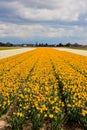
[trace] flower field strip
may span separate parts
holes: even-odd
[[[69,55],[68,58],[68,60],[66,60],[68,64],[70,64],[74,69],[78,71],[82,74],[87,78],[87,57],[85,56],[80,56],[78,55],[74,57],[74,54],[73,56]],[[65,60],[65,59],[64,58],[64,60]]]
[[[37,128],[39,128],[39,124],[40,126],[42,122],[43,122],[45,118],[49,118],[54,119],[58,124],[58,120],[61,120],[62,112],[62,104],[61,100],[59,96],[58,85],[58,81],[57,81],[55,76],[54,75],[53,69],[48,55],[47,56],[47,51],[50,51],[50,49],[40,49],[41,52],[39,61],[38,62],[34,68],[31,74],[27,80],[27,84],[24,89],[24,92],[20,95],[19,96],[20,104],[19,102],[18,111],[17,109],[14,113],[14,117],[15,116],[19,117],[21,115],[17,113],[22,113],[23,118],[29,118],[32,122],[34,126],[32,127]]]
[[[72,118],[76,117],[76,119],[77,114],[79,119],[83,120],[84,124],[86,124],[87,122],[87,90],[87,80],[83,73],[81,73],[81,67],[79,67],[80,71],[77,71],[76,68],[72,67],[72,64],[77,67],[78,65],[74,64],[74,61],[71,63],[71,59],[77,59],[78,55],[73,55],[72,57],[72,53],[63,52],[52,49],[46,48],[41,48],[32,51],[17,55],[6,59],[0,60],[0,61],[3,67],[4,64],[4,67],[0,70],[1,74],[3,70],[5,71],[4,72],[0,77],[0,89],[0,116],[4,113],[6,113],[9,107],[14,101],[15,98],[16,100],[16,109],[13,110],[13,113],[11,117],[12,118],[11,123],[12,121],[12,128],[16,127],[20,129],[19,126],[22,126],[26,119],[31,121],[33,125],[33,129],[39,129],[42,124],[45,120],[49,120],[52,124],[53,129],[55,129],[59,128],[66,111],[63,110],[67,108],[67,112],[68,116],[70,114]],[[85,64],[86,58],[83,59],[79,57],[79,61],[83,61],[81,62],[84,67],[84,72],[86,72],[85,70],[86,62]],[[6,66],[6,69],[4,69],[5,66]],[[12,57],[12,61],[11,63],[11,59]]]
[[[47,56],[47,51],[50,51],[50,49],[45,50],[43,49],[37,49],[39,50],[35,51],[35,56],[32,57],[25,60],[25,62],[23,62],[10,70],[8,74],[5,75],[5,79],[3,76],[3,90],[2,88],[1,90],[1,96],[5,97],[4,98],[4,101],[2,97],[1,108],[1,109],[5,109],[6,107],[10,105],[16,94],[17,98],[15,99],[17,100],[17,104],[16,108],[13,113],[13,120],[17,118],[20,119],[30,118],[34,123],[33,124],[40,119],[40,123],[44,118],[53,118],[56,120],[60,120],[59,118],[61,117],[62,109],[62,103],[59,97],[58,85],[58,81],[56,79],[54,75],[53,69],[48,55]],[[29,68],[31,71],[32,66],[34,66],[33,70],[30,75],[31,76],[27,76],[28,72],[29,74]],[[39,58],[38,62],[36,63],[36,60],[38,56]],[[2,85],[1,83],[1,89],[2,87]],[[33,64],[37,63],[35,65]],[[22,80],[22,84],[21,82]],[[35,118],[36,116],[36,120]],[[33,62],[30,62],[31,61]],[[25,78],[26,77],[28,78]]]
[[[58,101],[60,101],[59,97],[58,96],[58,83],[54,75],[53,69],[46,51],[47,50],[42,49],[41,50],[42,55],[41,55],[37,65],[35,66],[34,70],[31,75],[29,82],[29,84],[32,83],[33,87],[32,86],[33,90],[32,90],[34,97],[35,95],[35,94],[39,96],[36,98],[35,96],[35,107],[39,109],[37,105],[41,104],[41,109],[44,104],[48,104],[48,106],[49,108],[49,103],[50,105],[55,104],[54,107],[55,109],[56,102],[57,100],[57,104],[58,106]],[[41,99],[41,101],[37,103],[36,102],[39,97],[39,101]],[[47,111],[46,109],[45,111],[49,112],[47,113],[50,114],[49,111],[49,110],[47,107]],[[44,110],[45,109],[43,109],[40,111]],[[51,50],[47,49],[49,51]],[[38,95],[39,93],[41,95]],[[42,97],[42,99],[40,98]]]
[[[67,53],[68,52],[62,53],[59,51],[54,51],[56,50],[53,51],[49,54],[51,59],[54,66],[56,75],[59,77],[59,81],[61,81],[62,91],[63,89],[63,94],[65,98],[65,101],[67,105],[68,112],[71,112],[71,114],[74,118],[75,114],[75,113],[79,115],[84,116],[85,118],[86,124],[87,122],[87,115],[86,117],[87,113],[87,79],[83,74],[78,71],[77,71],[70,66],[70,65],[65,62],[64,61],[64,57],[69,61],[68,57],[67,56],[66,57]],[[83,58],[84,64],[84,69],[86,65],[86,64]],[[78,56],[76,55],[74,55],[73,58]],[[61,58],[60,56],[61,53]],[[79,116],[78,118],[80,118]],[[69,54],[70,56],[70,53]]]
[[[25,79],[26,81],[27,77],[31,71],[33,67],[36,63],[39,55],[38,56],[38,51],[34,53],[33,56],[30,57],[30,52],[28,53],[27,51],[26,55],[23,55],[23,60],[25,56],[25,60],[24,60],[19,64],[18,64],[6,73],[4,73],[4,74],[0,76],[0,79],[2,79],[0,82],[0,95],[1,99],[0,104],[0,114],[1,116],[2,112],[7,111],[5,110],[9,107],[15,96],[16,94],[16,97],[18,93],[16,93],[20,91],[19,90],[25,83]],[[8,59],[9,61],[11,60],[9,59]],[[27,59],[26,57],[27,54]],[[13,63],[14,65],[14,62]]]
[[[1,75],[1,72],[2,74],[5,72],[6,73],[6,71],[8,71],[11,70],[11,68],[15,67],[17,64],[19,64],[22,62],[27,58],[33,55],[34,52],[33,51],[30,52],[30,51],[29,52],[26,52],[22,54],[18,54],[14,56],[12,56],[8,58],[5,58],[0,60],[0,75]],[[28,56],[27,56],[28,53]],[[2,73],[3,72],[3,73]]]
[[[54,57],[53,53],[49,55],[51,55],[51,58],[54,64],[56,73],[59,75],[59,80],[60,78],[64,86],[63,88],[67,89],[67,91],[72,92],[72,89],[76,94],[76,90],[78,95],[79,94],[79,96],[80,96],[84,97],[82,95],[86,96],[84,95],[87,91],[87,87],[86,89],[87,85],[87,81],[86,77],[85,77],[81,74],[75,70],[69,65],[65,62],[64,61],[62,57],[66,56],[63,54],[64,55],[60,54],[62,55],[61,58],[57,56],[60,56],[57,54],[61,52],[55,52],[54,51],[55,55]],[[68,57],[65,58],[68,59]],[[73,90],[74,88],[75,90],[75,91]],[[70,88],[71,90],[69,90]],[[79,91],[80,93],[78,93]],[[75,96],[74,94],[73,96]],[[86,102],[86,99],[85,100]],[[82,102],[81,103],[82,105]]]
[[[69,64],[70,66],[71,64],[71,68],[72,67],[76,70],[78,71],[86,77],[87,77],[87,56],[75,55],[77,54],[69,53],[69,52],[65,54],[65,53],[66,52],[62,51],[59,56],[60,56],[60,59],[61,57],[64,61],[65,62]],[[63,55],[65,55],[65,56],[61,56]],[[68,57],[67,59],[65,58]],[[62,52],[62,55],[61,54]]]

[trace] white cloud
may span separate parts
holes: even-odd
[[[86,0],[82,1],[82,0],[77,1],[75,0],[65,0],[67,1],[63,0],[43,0],[45,1],[38,0],[34,1],[36,0],[31,1],[31,0],[28,3],[27,1],[27,6],[25,1],[25,4],[21,2],[22,3],[18,2],[19,4],[17,5],[19,5],[17,9],[17,14],[23,18],[35,20],[37,21],[38,20],[56,20],[71,21],[76,21],[78,20],[80,15],[83,13],[85,13],[86,10],[87,12],[87,6],[86,8],[87,2]],[[33,6],[30,6],[31,5]]]
[[[86,33],[84,28],[83,27],[73,26],[74,27],[69,26],[68,28],[64,27],[63,28],[61,27],[53,27],[49,25],[34,24],[24,25],[11,24],[1,23],[0,26],[0,37],[7,37],[5,36],[14,37],[18,37],[22,39],[30,38],[34,38],[36,37],[41,38],[39,37],[44,38],[50,38],[65,37],[73,37],[77,35],[79,36],[77,37],[86,37],[87,35],[87,33]]]
[[[30,38],[32,36],[37,35],[38,32],[42,30],[40,29],[44,29],[43,28],[42,26],[38,24],[30,25],[22,25],[10,24],[6,23],[8,24],[3,23],[5,24],[1,23],[0,26],[0,37],[4,37],[8,36],[13,37],[25,38],[29,37]]]

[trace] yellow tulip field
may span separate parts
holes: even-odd
[[[9,113],[10,119],[8,120],[11,125],[12,129],[13,130],[22,130],[23,128],[23,124],[28,120],[31,124],[31,129],[34,130],[40,130],[45,121],[49,121],[51,124],[52,130],[61,130],[63,123],[69,121],[77,122],[81,124],[85,130],[87,129],[87,57],[67,52],[61,51],[56,50],[51,48],[37,48],[37,49],[27,52],[6,58],[0,60],[0,117],[7,113],[12,106],[13,104],[13,109]]]

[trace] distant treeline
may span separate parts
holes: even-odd
[[[5,43],[0,42],[0,46],[4,47],[2,46],[7,47],[17,46],[24,47],[80,47],[84,46],[77,43],[72,44],[70,43],[63,44],[63,43],[54,44],[42,43],[28,44],[24,43],[26,44],[14,44],[9,42]],[[85,47],[87,47],[86,45]]]
[[[10,47],[14,45],[13,44],[9,42],[5,43],[0,42],[0,46],[4,47],[2,46],[6,47]]]
[[[39,47],[37,46],[42,47],[71,47],[72,46],[76,47],[83,46],[77,43],[73,44],[69,43],[64,44],[62,43],[54,44],[50,44],[44,43],[46,44],[42,43],[37,44],[36,42],[35,46]]]
[[[37,43],[33,44],[19,44],[19,46],[28,47],[81,47],[84,46],[77,43],[72,44],[70,43],[63,44],[63,43],[54,44],[42,43]],[[18,45],[18,44],[17,43],[17,45]]]

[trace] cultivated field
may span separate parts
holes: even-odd
[[[62,47],[58,47],[54,49],[57,49],[55,50],[65,51],[77,54],[85,56],[87,56],[87,48],[83,49],[79,49],[78,47],[78,49],[74,48],[68,48]]]
[[[22,47],[0,47],[0,51],[3,50],[7,50],[14,49],[18,49]]]
[[[21,48],[9,48],[11,49],[7,48],[9,49],[3,47],[3,50],[0,50],[0,59],[5,58],[18,54],[28,51],[35,49],[36,48],[31,48],[29,47],[25,48],[27,47]]]
[[[80,130],[87,130],[87,57],[74,54],[49,48],[39,48],[34,50],[30,51],[3,59],[0,60],[0,112],[1,120],[7,121],[7,123],[5,127],[9,127],[10,130],[65,130],[72,130],[72,128],[75,130],[79,129]],[[71,125],[69,129],[64,126],[68,126],[65,124]]]

